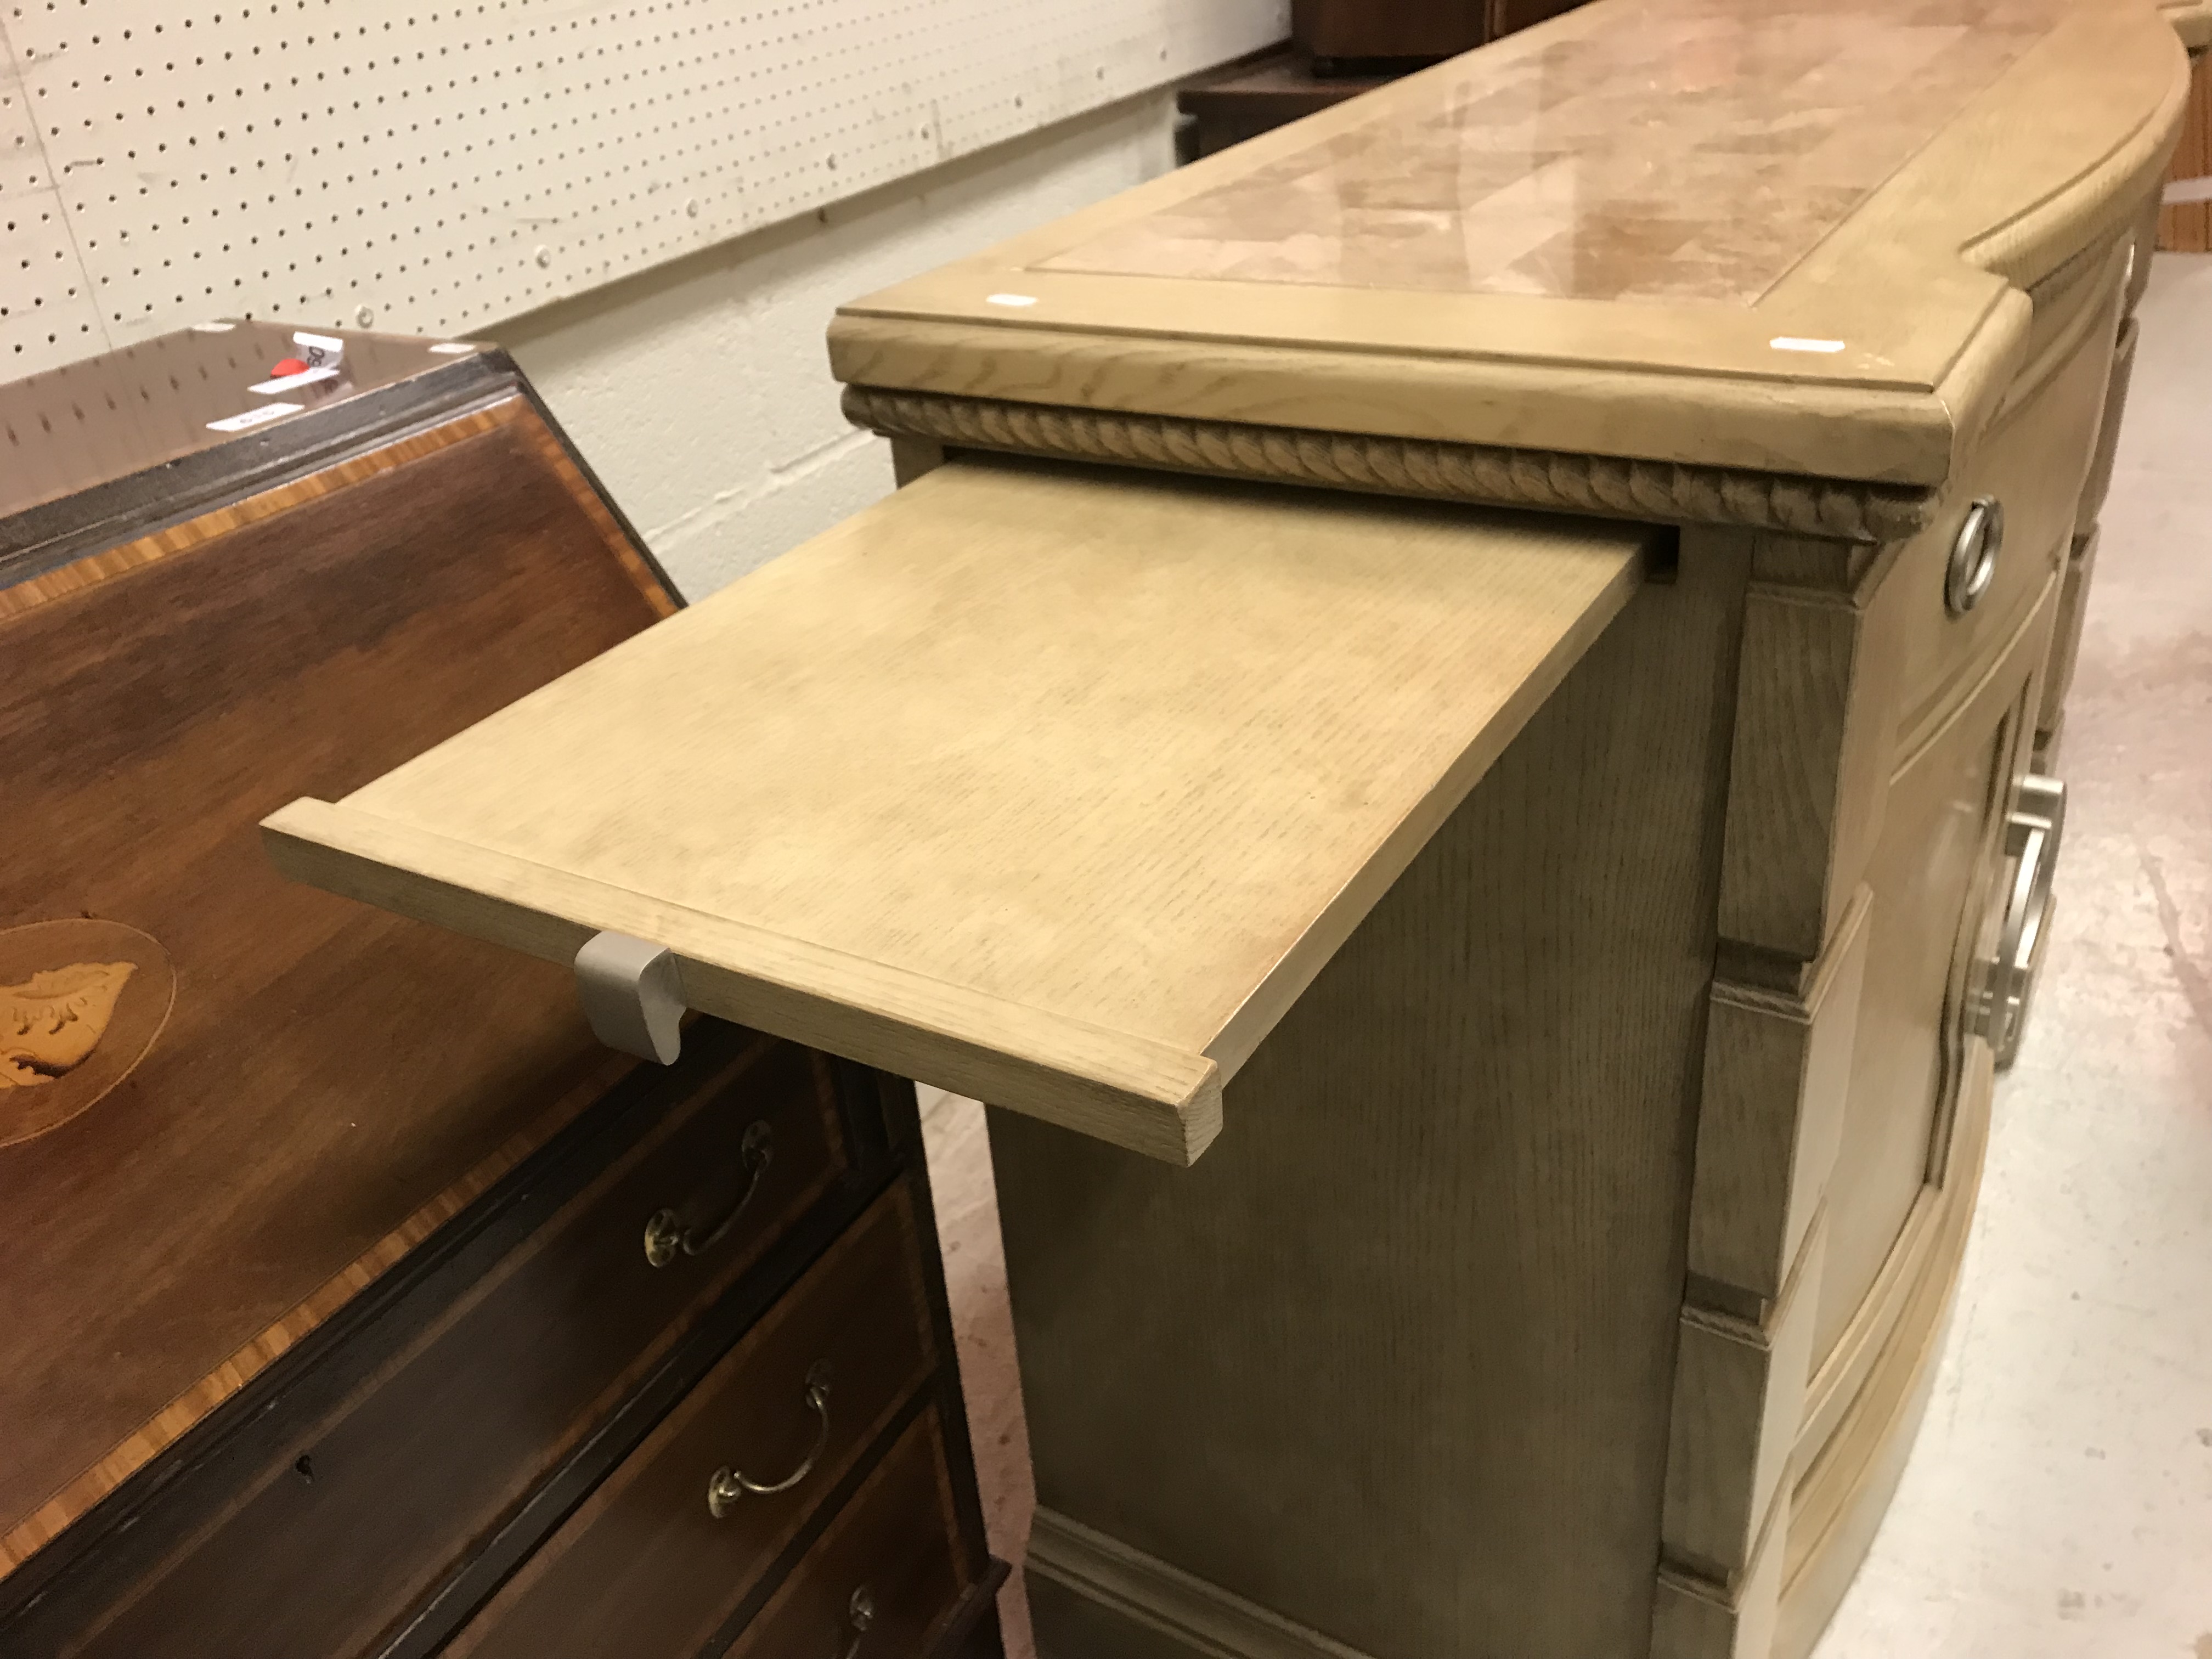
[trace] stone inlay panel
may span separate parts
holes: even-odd
[[[1607,6],[1439,70],[1453,79],[1435,114],[1418,122],[1395,112],[1042,261],[1045,269],[1097,273],[1575,298],[1753,303],[1958,112],[2060,21],[2069,0],[1883,0],[1755,10],[1727,0],[1665,0],[1644,6]]]

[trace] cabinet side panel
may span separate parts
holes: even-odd
[[[1228,1128],[1197,1167],[1173,1171],[1034,1121],[994,1113],[993,1140],[1041,1504],[1357,1651],[1571,1659],[1643,1653],[1649,1638],[1705,1000],[1711,974],[1720,832],[1744,562],[1725,555],[1685,560],[1678,583],[1644,587],[1231,1083]],[[1060,1632],[1040,1607],[1041,1653],[1078,1655],[1077,1623]]]

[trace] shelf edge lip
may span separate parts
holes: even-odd
[[[664,945],[675,957],[688,1005],[701,1011],[1015,1110],[1180,1167],[1193,1164],[1221,1130],[1222,1072],[1211,1058],[1141,1036],[1124,1033],[664,901],[348,806],[302,797],[261,822],[264,849],[286,878],[565,966],[593,933],[611,929]]]

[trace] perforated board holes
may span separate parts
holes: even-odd
[[[570,0],[452,0],[371,9],[358,0],[11,0],[3,20],[18,62],[1,67],[0,190],[9,286],[0,316],[1,372],[15,373],[185,325],[213,311],[358,327],[362,303],[391,331],[449,334],[605,283],[761,224],[799,215],[1280,39],[1281,0],[1213,0],[1206,7],[1139,8],[1156,35],[1133,32],[1127,0],[631,0],[580,9]],[[22,205],[38,190],[52,210],[53,277],[25,283]]]

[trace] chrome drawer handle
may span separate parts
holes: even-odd
[[[874,1622],[875,1609],[870,1588],[865,1584],[854,1589],[848,1605],[848,1620],[854,1633],[838,1659],[855,1659],[866,1633]]]
[[[1992,585],[2004,537],[2004,515],[2001,502],[1994,496],[1983,496],[1972,503],[1960,528],[1947,564],[1944,591],[1947,611],[1954,617],[1964,616],[1978,605]]]
[[[758,1483],[726,1465],[717,1470],[710,1479],[708,1489],[708,1505],[714,1519],[724,1518],[744,1495],[770,1496],[793,1489],[811,1474],[827,1446],[830,1427],[829,1407],[830,1373],[826,1362],[817,1362],[807,1373],[805,1402],[819,1419],[815,1444],[798,1468],[784,1480],[772,1483]]]
[[[2065,787],[2059,780],[2032,775],[2021,781],[2017,802],[2007,822],[2007,854],[2015,860],[1996,959],[1990,965],[1981,1024],[2000,1070],[2009,1066],[2017,1056],[2048,936],[2055,867],[2064,825]]]
[[[758,1120],[748,1127],[741,1141],[740,1161],[750,1177],[745,1191],[703,1237],[698,1229],[685,1226],[675,1208],[662,1208],[649,1218],[644,1231],[644,1251],[648,1262],[656,1268],[666,1266],[680,1254],[693,1257],[711,1248],[724,1237],[756,1195],[774,1156],[774,1133],[769,1123]]]

